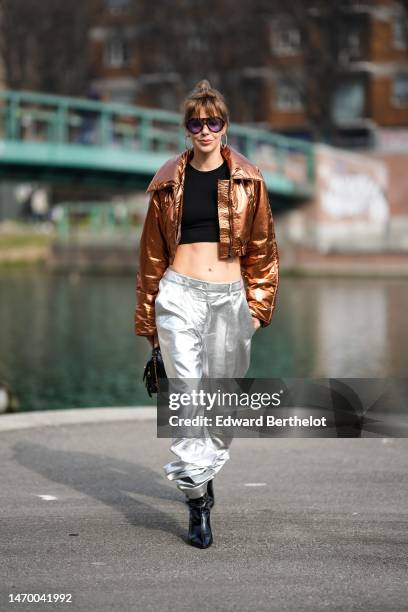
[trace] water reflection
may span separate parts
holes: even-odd
[[[143,368],[149,353],[149,346],[146,340],[133,334],[133,314],[135,302],[135,279],[134,275],[80,274],[53,274],[46,271],[3,270],[0,279],[1,302],[0,307],[1,340],[0,345],[0,379],[9,382],[19,398],[21,410],[53,409],[81,407],[155,405],[155,398],[149,399],[142,381]],[[404,318],[408,308],[407,281],[396,279],[350,279],[282,278],[279,288],[278,303],[272,326],[256,332],[253,338],[251,366],[248,377],[405,377],[408,367],[407,334]]]

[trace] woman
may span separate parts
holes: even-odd
[[[167,376],[180,382],[211,378],[243,378],[250,364],[251,339],[255,331],[270,324],[278,286],[278,257],[273,220],[265,184],[261,172],[245,156],[220,141],[229,126],[229,114],[223,96],[205,80],[201,80],[183,103],[184,125],[193,147],[170,159],[156,172],[147,190],[151,195],[140,243],[139,268],[137,278],[137,304],[135,314],[135,334],[147,337],[151,345],[160,347]],[[214,502],[213,478],[229,458],[229,439],[223,436],[206,435],[199,438],[173,438],[171,449],[179,459],[163,466],[168,479],[174,481],[185,494],[190,513],[188,541],[195,546],[206,549],[213,541],[210,520],[210,510]]]

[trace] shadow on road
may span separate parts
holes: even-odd
[[[163,482],[163,476],[144,466],[104,455],[51,449],[41,444],[30,443],[19,441],[13,447],[15,461],[29,470],[33,470],[47,479],[74,489],[85,495],[90,496],[124,515],[130,524],[148,529],[166,531],[176,535],[185,541],[185,525],[181,526],[171,515],[161,510],[157,502],[148,503],[145,498],[142,502],[139,496],[155,500],[180,501],[179,492],[168,487]]]

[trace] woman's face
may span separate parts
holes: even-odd
[[[207,154],[212,152],[215,150],[220,149],[222,135],[226,133],[227,128],[227,124],[225,124],[221,131],[216,133],[211,131],[205,123],[202,130],[199,134],[193,134],[187,131],[187,132],[191,139],[194,149]],[[200,114],[196,116],[202,119],[211,117],[209,116],[204,109],[200,109]]]

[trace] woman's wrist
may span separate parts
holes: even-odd
[[[146,336],[147,339],[152,347],[153,348],[154,348],[159,345],[159,342],[157,332],[155,334],[150,336]]]
[[[255,329],[259,329],[261,327],[261,323],[260,319],[259,319],[253,315],[251,315],[254,323],[255,325]]]

